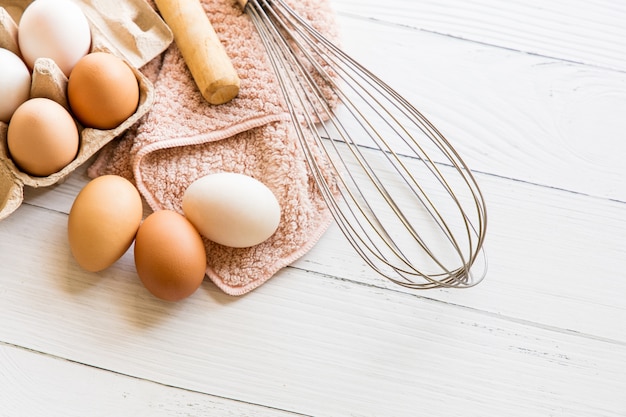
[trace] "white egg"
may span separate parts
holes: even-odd
[[[25,63],[16,55],[8,50],[0,48],[0,121],[8,123],[12,115],[17,108],[29,98],[31,83],[31,75]]]
[[[36,60],[42,57],[53,59],[67,77],[76,63],[89,52],[91,45],[91,34],[88,21],[81,9],[73,0],[35,0],[24,11],[18,25],[18,41],[20,50],[27,65],[32,69]]]
[[[249,176],[235,173],[216,173],[200,178],[192,183],[185,192],[182,203],[183,212],[187,218],[203,236],[217,243],[227,246],[239,248],[250,247],[261,243],[271,237],[277,229],[280,221],[281,212],[279,203],[272,191],[263,183]]]

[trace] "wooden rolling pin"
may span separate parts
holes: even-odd
[[[223,104],[237,96],[240,86],[240,80],[228,56],[199,0],[154,0],[161,15],[173,33],[175,41],[203,97],[211,104]]]

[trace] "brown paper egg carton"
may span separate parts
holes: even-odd
[[[8,125],[0,121],[0,220],[6,218],[22,204],[24,186],[37,187],[45,187],[55,184],[64,179],[78,167],[84,163],[106,144],[120,135],[141,118],[149,109],[153,102],[154,92],[152,84],[138,69],[165,50],[173,40],[173,36],[169,28],[155,11],[143,0],[112,1],[108,0],[74,0],[82,9],[89,21],[92,39],[91,52],[102,51],[111,53],[125,60],[134,72],[139,84],[140,94],[139,104],[135,113],[113,130],[101,130],[83,127],[77,122],[80,135],[80,146],[76,158],[60,171],[46,177],[36,177],[21,171],[11,160],[7,146],[7,133]],[[43,97],[54,100],[69,110],[66,94],[67,78],[52,59],[42,58],[35,63],[32,75],[30,98]],[[0,5],[0,46],[20,55],[17,40],[17,24],[23,11],[33,1],[27,0],[1,0]]]

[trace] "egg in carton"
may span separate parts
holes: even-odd
[[[81,126],[75,118],[79,131],[80,141],[78,153],[73,161],[59,171],[44,177],[33,176],[19,169],[10,157],[7,144],[8,125],[0,120],[0,220],[6,218],[22,204],[24,186],[37,187],[45,187],[58,183],[90,158],[106,144],[120,135],[136,122],[148,111],[154,100],[154,89],[151,83],[138,69],[164,51],[174,41],[171,30],[145,0],[129,0],[118,2],[112,2],[108,0],[75,0],[87,18],[91,33],[91,52],[107,52],[122,58],[129,66],[137,79],[139,90],[139,103],[135,112],[118,126],[110,130],[102,130]],[[35,62],[32,72],[30,98],[42,97],[53,100],[69,111],[67,96],[67,87],[68,79],[55,62],[48,58],[40,58]],[[17,39],[18,23],[23,12],[32,1],[24,0],[0,1],[0,47],[20,55]]]

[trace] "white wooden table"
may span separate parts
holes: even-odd
[[[400,90],[444,132],[475,171],[487,200],[489,213],[487,248],[490,266],[486,281],[471,290],[437,290],[416,293],[397,288],[371,273],[346,245],[334,226],[308,255],[284,270],[259,289],[241,298],[226,297],[208,280],[194,296],[178,304],[163,303],[146,293],[136,277],[131,252],[107,272],[92,274],[81,271],[70,257],[66,237],[67,213],[76,194],[87,181],[84,170],[74,173],[64,184],[45,190],[27,190],[26,203],[0,226],[0,416],[464,416],[626,416],[626,164],[626,5],[625,1],[549,0],[333,0],[341,25],[344,48]]]

